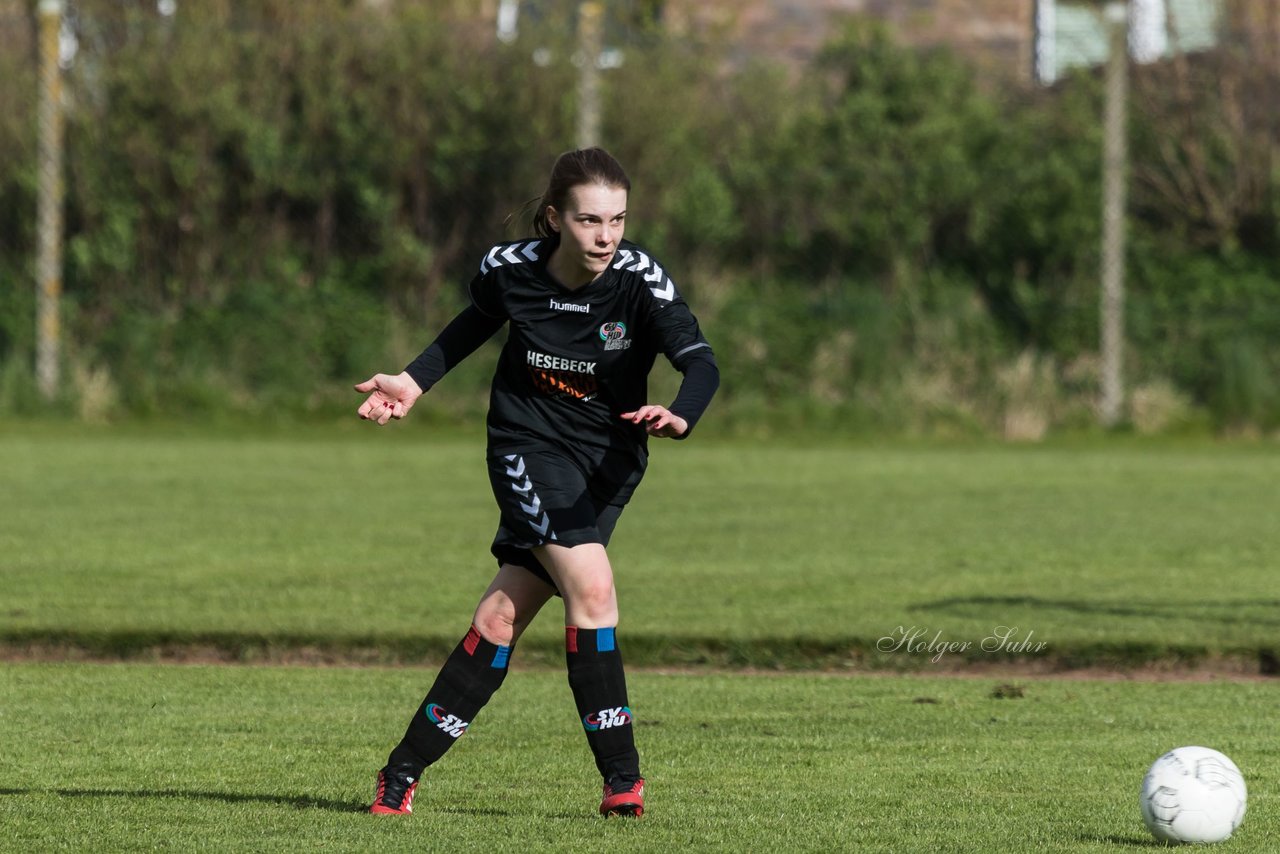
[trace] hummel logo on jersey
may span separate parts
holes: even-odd
[[[630,724],[632,719],[632,713],[628,706],[602,709],[599,713],[590,713],[583,718],[584,729],[591,732]]]
[[[429,718],[440,729],[455,739],[465,734],[470,723],[448,713],[440,705],[432,703],[427,706],[425,711]]]
[[[579,313],[590,313],[590,304],[582,304],[564,303],[557,301],[553,296],[550,300],[550,308],[556,310],[563,311],[567,311]]]

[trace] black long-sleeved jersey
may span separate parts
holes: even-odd
[[[569,290],[548,273],[546,263],[557,245],[557,238],[522,240],[496,245],[488,252],[468,289],[472,304],[406,370],[424,390],[506,323],[511,327],[494,375],[488,419],[490,451],[550,447],[579,452],[630,449],[643,458],[647,435],[643,427],[624,421],[619,415],[647,404],[647,377],[659,352],[686,376],[672,411],[688,421],[690,430],[705,409],[719,381],[714,356],[691,311],[662,267],[636,244],[623,240],[605,272],[585,286]]]

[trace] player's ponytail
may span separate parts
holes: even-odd
[[[614,157],[602,148],[595,147],[565,152],[558,157],[551,173],[547,188],[539,201],[533,217],[533,229],[535,236],[550,237],[556,232],[551,227],[547,215],[548,206],[563,212],[572,189],[580,186],[597,184],[609,188],[630,191],[630,181],[622,167]]]

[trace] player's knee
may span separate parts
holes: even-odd
[[[574,608],[576,612],[591,620],[594,624],[601,626],[612,625],[616,622],[617,612],[616,595],[612,578],[607,577],[594,579],[578,586],[574,593]]]
[[[476,613],[473,621],[476,628],[485,640],[498,645],[510,645],[513,641],[515,633],[515,621],[516,617],[514,607],[505,607],[496,603],[482,602]]]

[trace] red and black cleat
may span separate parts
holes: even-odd
[[[418,780],[413,768],[406,766],[388,766],[378,771],[375,799],[370,809],[370,814],[411,814],[414,795],[418,784]]]
[[[644,790],[645,782],[643,778],[632,780],[614,778],[604,785],[602,802],[600,806],[600,814],[606,818],[614,816],[629,816],[640,817],[644,811]]]

